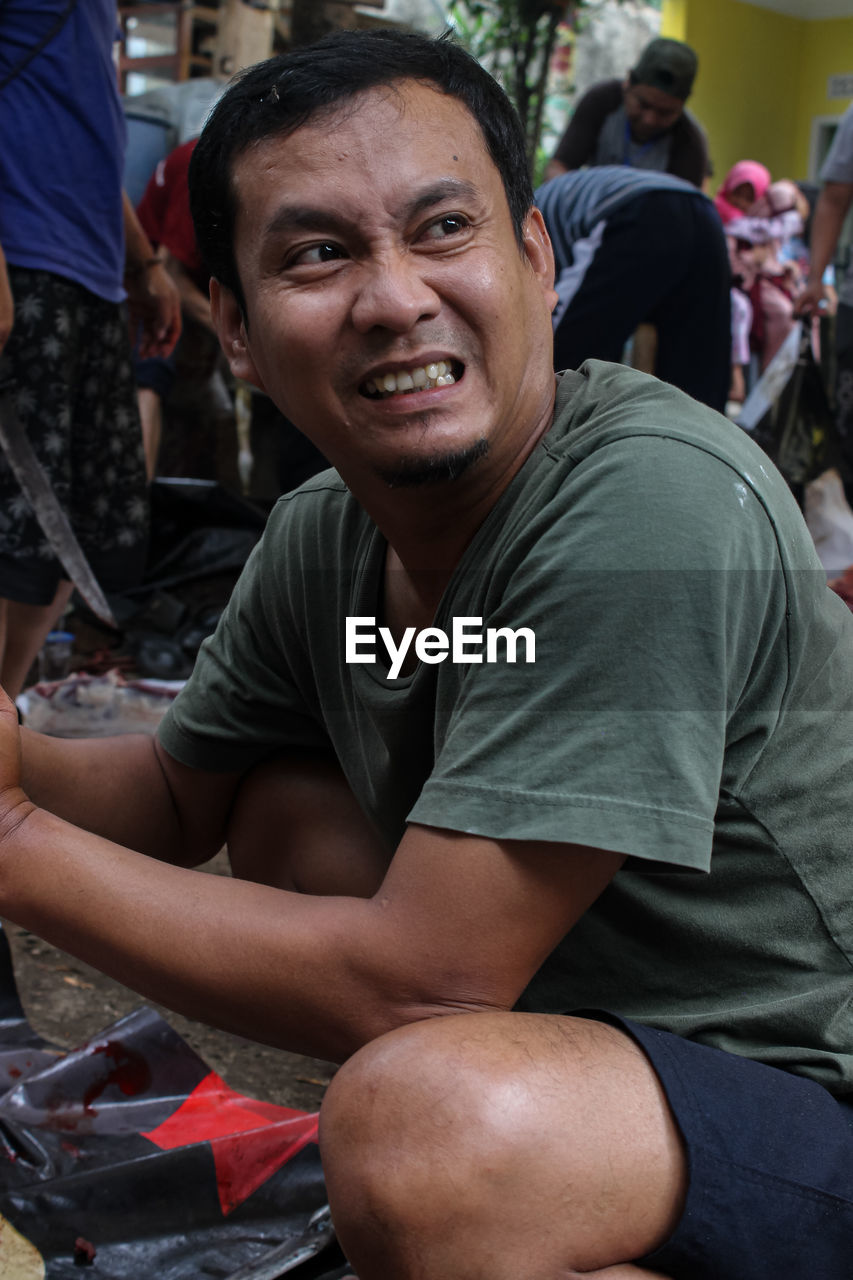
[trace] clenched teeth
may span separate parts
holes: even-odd
[[[382,398],[395,394],[403,394],[445,386],[453,385],[456,380],[450,363],[443,360],[395,373],[389,372],[365,381],[363,388],[365,395]]]

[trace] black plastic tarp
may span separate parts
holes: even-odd
[[[233,1092],[156,1012],[143,1006],[69,1053],[38,1038],[28,1024],[16,990],[8,943],[0,930],[0,1091],[0,1189],[0,1274],[8,1280],[75,1280],[84,1275],[120,1280],[199,1280],[272,1280],[286,1274],[301,1280],[340,1277],[347,1269],[332,1236],[316,1139],[317,1116],[258,1101]]]

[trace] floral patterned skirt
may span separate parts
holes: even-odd
[[[15,325],[0,359],[0,379],[13,378],[18,415],[102,587],[117,592],[137,582],[144,564],[148,523],[148,497],[126,309],[95,296],[79,284],[49,272],[9,266],[9,277],[15,301]],[[46,540],[29,503],[21,491],[4,456],[0,450],[0,597],[36,604],[49,603],[64,572]]]

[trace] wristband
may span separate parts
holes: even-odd
[[[124,277],[131,277],[140,275],[150,268],[156,265],[163,265],[163,259],[158,253],[146,259],[142,262],[136,265],[125,268]]]

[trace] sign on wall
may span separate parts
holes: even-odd
[[[853,73],[841,74],[829,76],[827,84],[827,95],[828,99],[842,99],[853,98]]]

